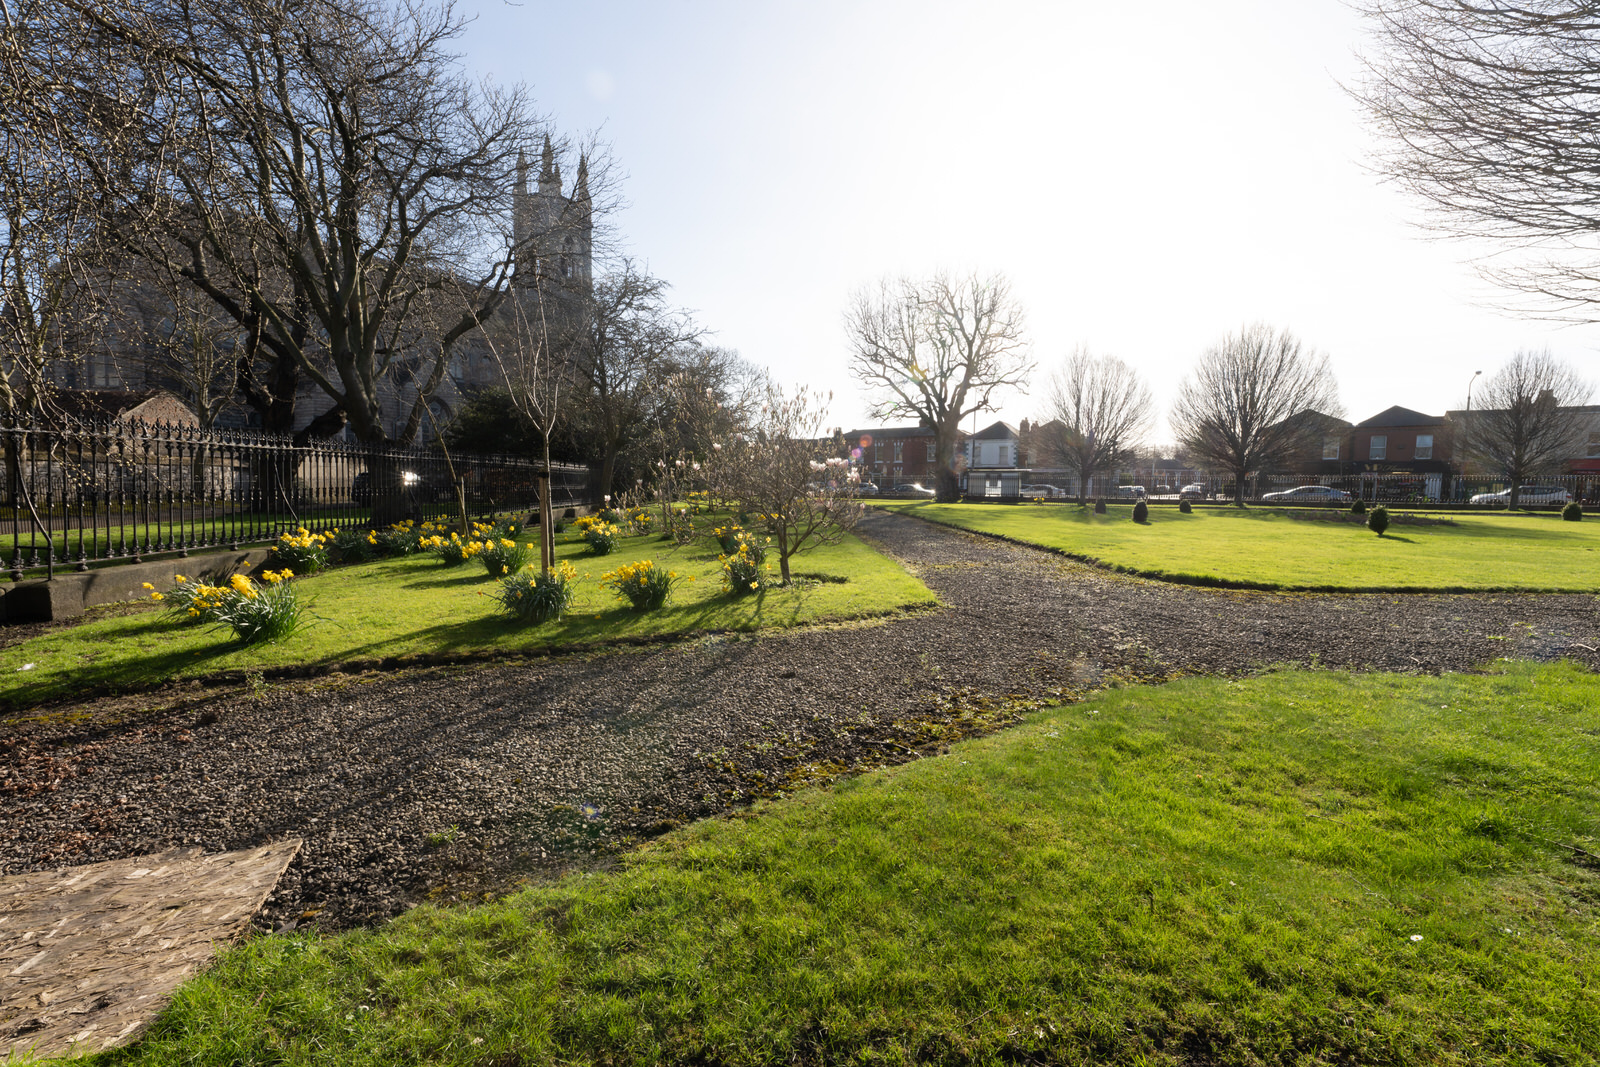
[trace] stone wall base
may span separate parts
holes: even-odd
[[[191,578],[224,578],[240,571],[249,572],[266,561],[271,550],[265,547],[249,550],[227,551],[108,566],[84,572],[58,573],[54,579],[38,579],[0,585],[0,624],[52,621],[73,617],[94,606],[138,599],[148,595],[142,584],[148,581],[161,591],[172,587],[175,573]]]

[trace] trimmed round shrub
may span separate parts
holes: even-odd
[[[1141,499],[1136,502],[1133,508],[1132,517],[1134,522],[1142,524],[1148,522],[1148,507],[1146,502]]]
[[[1366,513],[1368,509],[1364,500],[1358,498],[1354,500],[1349,509],[1350,513],[1360,515]]]
[[[1563,520],[1576,522],[1581,520],[1583,516],[1582,507],[1580,503],[1573,501],[1565,505],[1562,510],[1561,515]]]
[[[1390,523],[1390,517],[1386,507],[1380,505],[1369,511],[1366,526],[1379,536],[1383,536]]]
[[[1192,505],[1190,501],[1186,499],[1180,500],[1179,505],[1178,505],[1180,513],[1187,514],[1192,513]]]
[[[1094,506],[1094,514],[1106,514],[1106,504],[1104,500],[1096,500]]]

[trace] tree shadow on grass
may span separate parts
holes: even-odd
[[[306,664],[328,668],[339,664],[415,656],[419,659],[586,649],[609,644],[637,644],[672,641],[708,632],[748,632],[766,628],[784,628],[808,622],[807,609],[822,582],[816,586],[800,585],[784,589],[764,589],[740,600],[715,595],[640,613],[620,605],[600,611],[573,611],[558,622],[522,623],[501,612],[466,621],[445,622],[411,631],[394,638],[341,647],[336,653]],[[418,646],[431,650],[427,653],[417,653]]]

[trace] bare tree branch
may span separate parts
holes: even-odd
[[[1529,477],[1555,471],[1563,459],[1580,453],[1580,435],[1588,429],[1589,413],[1577,409],[1593,394],[1593,385],[1569,365],[1542,351],[1519,351],[1480,386],[1481,405],[1464,414],[1463,443],[1468,457],[1505,476],[1510,484],[1510,507],[1518,507],[1521,483]]]
[[[1326,416],[1341,414],[1336,385],[1326,356],[1311,352],[1287,330],[1276,332],[1262,323],[1247,326],[1206,351],[1191,376],[1182,381],[1169,421],[1179,442],[1191,455],[1234,474],[1235,502],[1243,507],[1246,475],[1284,461],[1321,434],[1322,420],[1296,417],[1310,410]]]
[[[1600,291],[1600,145],[1592,134],[1600,114],[1600,8],[1575,0],[1365,0],[1361,4],[1378,47],[1353,92],[1385,145],[1376,158],[1379,169],[1423,203],[1428,226],[1443,235],[1500,242],[1512,253],[1484,263],[1483,272],[1491,280],[1529,298],[1519,308],[1566,321],[1594,322]]]
[[[924,281],[902,279],[858,292],[846,313],[846,329],[853,357],[852,375],[870,393],[874,418],[909,417],[934,430],[939,500],[950,501],[960,496],[955,461],[961,419],[975,411],[992,410],[998,393],[1025,385],[1035,365],[1028,359],[1022,311],[1003,275],[955,277],[940,274]]]
[[[1133,368],[1116,357],[1097,357],[1081,346],[1065,359],[1051,379],[1045,422],[1035,428],[1050,459],[1077,472],[1080,501],[1086,498],[1093,475],[1112,471],[1129,460],[1140,444],[1151,420],[1154,402],[1150,391]]]

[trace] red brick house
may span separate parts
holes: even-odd
[[[873,482],[886,489],[904,482],[919,482],[932,489],[937,471],[935,432],[932,428],[917,426],[854,429],[845,432],[843,436],[851,459],[859,464],[863,480]]]
[[[1451,471],[1453,426],[1446,416],[1429,415],[1399,406],[1394,406],[1354,426],[1350,432],[1350,460],[1356,470],[1390,473],[1445,473]]]

